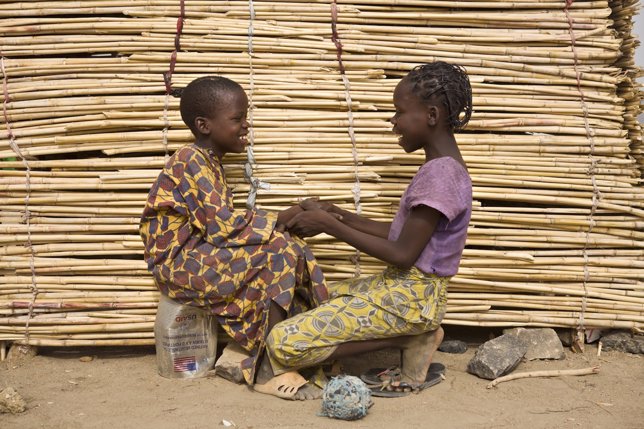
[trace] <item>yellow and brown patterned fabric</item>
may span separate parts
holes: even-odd
[[[447,287],[451,277],[440,277],[433,274],[426,274],[414,267],[408,270],[388,266],[382,273],[364,278],[341,281],[329,285],[330,300],[319,307],[297,315],[274,326],[267,338],[267,350],[275,375],[296,369],[314,366],[326,361],[339,345],[351,341],[369,340],[419,334],[437,329],[445,315],[447,300]]]
[[[223,168],[216,157],[193,144],[181,148],[169,159],[150,191],[141,220],[140,231],[145,247],[145,259],[161,293],[181,303],[207,308],[215,315],[225,332],[252,355],[241,364],[247,383],[253,383],[257,357],[263,350],[271,300],[284,309],[289,317],[314,307],[328,298],[323,274],[311,252],[301,239],[275,230],[277,215],[260,209],[246,210],[233,210],[233,195],[226,182]]]

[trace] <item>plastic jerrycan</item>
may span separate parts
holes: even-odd
[[[161,294],[158,306],[154,329],[156,350],[156,358],[159,375],[168,378],[190,378],[203,377],[214,366],[217,350],[217,324],[213,315],[204,309],[185,304],[181,304]]]

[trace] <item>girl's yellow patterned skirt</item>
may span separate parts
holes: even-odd
[[[292,317],[274,326],[267,338],[267,350],[275,376],[290,370],[315,366],[327,360],[339,345],[348,342],[421,334],[438,328],[445,314],[447,298],[447,286],[451,277],[440,277],[422,272],[414,267],[408,270],[389,267],[379,274],[360,279],[349,279],[328,286],[331,299],[319,307]]]

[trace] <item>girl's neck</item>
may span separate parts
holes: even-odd
[[[462,163],[462,158],[455,138],[452,133],[442,133],[439,137],[433,138],[424,146],[425,156],[425,162],[442,157],[451,157]]]

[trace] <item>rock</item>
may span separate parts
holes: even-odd
[[[549,328],[527,329],[519,327],[519,328],[508,329],[504,330],[504,334],[514,336],[527,345],[527,350],[524,359],[528,360],[545,359],[564,359],[565,355],[562,343],[557,334],[553,329]]]
[[[26,403],[22,397],[11,387],[8,387],[0,391],[0,413],[7,413],[16,414],[24,412],[26,409]]]
[[[95,357],[93,356],[83,356],[79,358],[80,363],[81,362],[89,362],[93,361]]]
[[[241,384],[245,381],[241,369],[241,361],[249,356],[247,352],[242,349],[239,345],[231,341],[225,347],[222,354],[216,362],[215,365],[215,373],[220,376],[230,381]]]
[[[590,329],[586,329],[585,332],[585,339],[586,343],[592,343],[600,339],[601,338],[605,331],[606,330],[600,329],[592,328]]]
[[[485,343],[480,346],[474,356],[468,364],[467,369],[468,372],[483,378],[492,380],[508,373],[515,369],[527,351],[527,345],[520,340],[516,336],[508,335],[503,335]]]
[[[575,333],[573,329],[569,328],[561,328],[563,329],[556,330],[556,332],[563,346],[569,347],[572,346],[573,342],[575,338]]]
[[[644,354],[644,336],[640,335],[632,335],[628,332],[624,331],[612,331],[601,337],[601,342],[603,350],[614,350],[636,354]]]
[[[458,340],[446,340],[441,343],[438,349],[439,351],[447,353],[456,354],[461,354],[466,352],[468,348],[466,343],[462,341]]]
[[[7,354],[6,360],[13,366],[21,366],[31,359],[37,355],[37,347],[33,346],[26,345],[22,345],[15,343],[13,343],[9,350]]]

